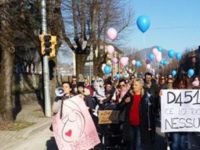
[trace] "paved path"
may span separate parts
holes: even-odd
[[[39,132],[44,130],[45,129],[49,129],[47,128],[51,125],[50,124],[51,119],[49,118],[44,117],[43,111],[42,110],[40,106],[37,102],[33,102],[22,106],[22,110],[21,111],[18,115],[16,121],[24,121],[33,123],[34,124],[26,128],[22,129],[18,131],[0,131],[0,149],[3,150],[7,150],[13,145],[17,146],[16,145],[16,143],[18,144],[24,141],[28,142],[27,141],[34,136],[40,136]],[[45,131],[41,136],[41,137],[45,134],[46,136]],[[38,140],[43,140],[42,138],[38,138]],[[15,148],[11,150],[18,150]],[[49,138],[49,135],[47,135],[47,138]],[[17,149],[20,150],[22,149]],[[40,150],[39,148],[38,150]]]
[[[50,132],[48,128],[42,130],[41,131],[29,136],[30,137],[28,137],[17,142],[14,145],[10,146],[9,146],[4,149],[1,150],[46,150],[47,148],[47,143],[52,135],[52,133]]]

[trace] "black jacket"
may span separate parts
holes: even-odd
[[[146,91],[142,97],[139,110],[140,119],[140,123],[141,135],[142,140],[146,140],[143,142],[148,142],[148,143],[152,141],[152,138],[154,141],[155,135],[155,128],[156,124],[155,115],[156,110],[155,107],[155,103],[153,95],[147,92]],[[134,101],[132,92],[130,90],[129,93],[125,94],[127,95],[127,97],[123,99],[121,103],[118,104],[118,109],[120,109],[120,113],[119,117],[123,118],[124,117],[124,121],[128,123],[129,125],[129,115],[131,107]],[[125,100],[128,97],[132,98],[131,99],[130,103],[126,103]],[[123,114],[123,117],[122,116]]]

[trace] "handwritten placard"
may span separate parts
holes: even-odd
[[[69,99],[64,100],[63,105],[62,118],[60,114],[61,112],[60,110],[52,119],[53,131],[59,150],[87,150],[92,148],[99,143],[100,143],[100,140],[94,124],[92,119],[82,97],[78,95],[73,97]]]
[[[101,124],[117,124],[119,121],[118,117],[119,115],[119,111],[113,110],[100,110],[99,113],[99,119],[98,123]]]
[[[161,100],[161,132],[200,132],[200,90],[190,90],[192,89],[184,90],[176,90],[172,89],[174,90],[162,90],[161,93],[162,93]]]

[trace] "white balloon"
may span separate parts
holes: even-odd
[[[147,69],[150,69],[151,67],[150,63],[149,65],[148,63],[146,66]]]
[[[102,64],[102,67],[101,68],[104,73],[104,68],[106,65],[107,64]]]
[[[132,65],[135,65],[136,64],[136,60],[132,60]]]

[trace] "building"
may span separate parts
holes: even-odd
[[[101,69],[102,64],[109,64],[111,65],[113,69],[112,71],[112,75],[115,75],[118,71],[119,73],[119,65],[118,63],[114,64],[112,62],[112,58],[117,58],[119,61],[119,59],[123,54],[122,50],[121,50],[117,47],[110,43],[108,43],[100,40],[98,41],[99,46],[94,50],[90,51],[90,53],[85,64],[84,72],[84,76],[87,76],[91,78],[94,74],[95,71],[100,71]],[[111,45],[113,46],[115,50],[112,55],[107,53],[106,47],[109,45]],[[95,63],[95,68],[94,66]]]

